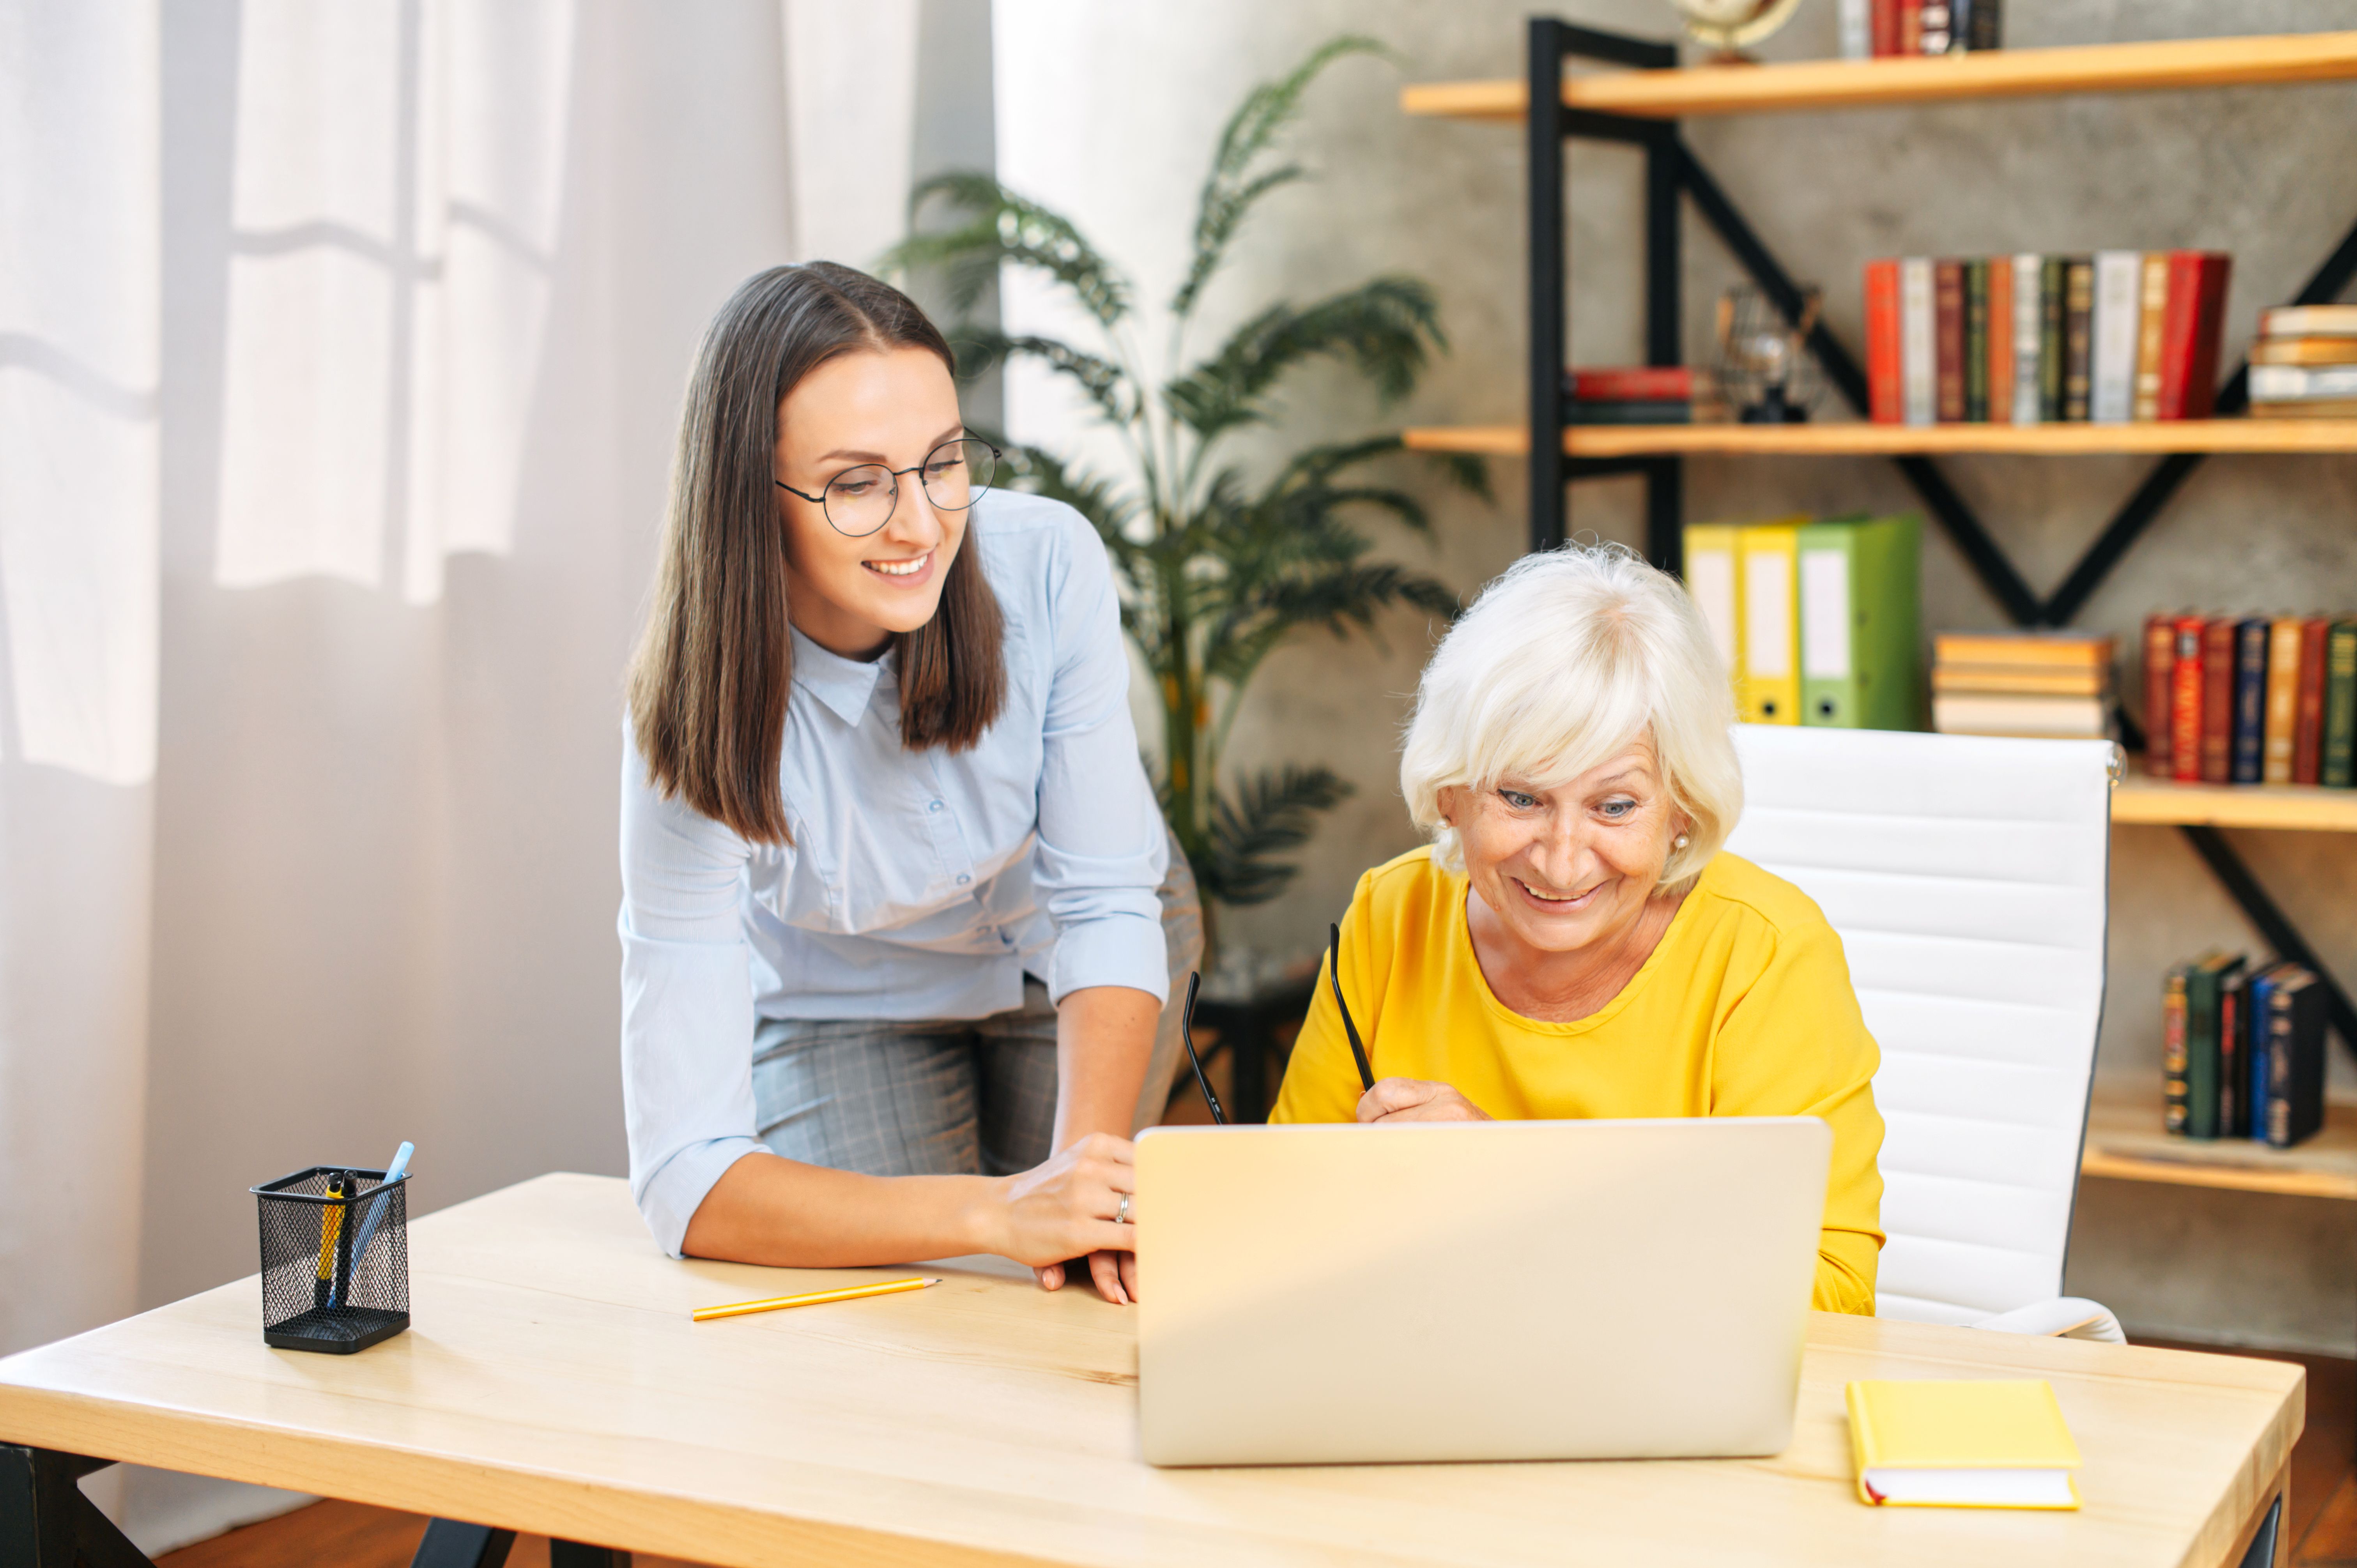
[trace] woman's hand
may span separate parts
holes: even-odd
[[[1418,1122],[1468,1122],[1493,1120],[1448,1083],[1402,1078],[1382,1079],[1364,1093],[1357,1104],[1356,1118],[1360,1122],[1372,1124]]]
[[[982,1226],[986,1250],[1032,1266],[1045,1289],[1060,1288],[1063,1261],[1087,1255],[1100,1293],[1117,1305],[1135,1300],[1132,1225],[1116,1222],[1125,1197],[1135,1191],[1134,1146],[1128,1140],[1103,1133],[1091,1133],[1031,1170],[996,1179]]]

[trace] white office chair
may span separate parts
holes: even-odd
[[[1736,731],[1745,773],[1746,811],[1727,848],[1795,884],[1815,900],[1841,938],[1867,1024],[1882,1049],[1874,1093],[1886,1126],[1878,1316],[2119,1342],[2117,1319],[2098,1304],[2060,1294],[2104,991],[2110,784],[2116,753],[2111,743],[2006,739],[1748,725]]]

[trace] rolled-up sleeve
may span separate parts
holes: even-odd
[[[1083,519],[1071,513],[1054,553],[1049,583],[1052,674],[1045,714],[1034,886],[1058,932],[1047,981],[1052,1001],[1090,985],[1122,985],[1168,999],[1168,960],[1157,891],[1168,869],[1168,842],[1160,812],[1139,757],[1128,702],[1130,667],[1120,625],[1118,601],[1103,545]]]
[[[639,751],[625,735],[619,845],[624,894],[618,921],[622,951],[622,1071],[632,1195],[658,1244],[680,1257],[686,1227],[711,1187],[735,1160],[759,1150],[751,1079],[751,1041],[755,1024],[749,955],[739,914],[746,844],[730,830],[653,789]]]

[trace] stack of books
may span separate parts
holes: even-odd
[[[1687,366],[1609,367],[1567,370],[1564,375],[1564,418],[1566,424],[1663,424],[1724,421],[1728,415],[1709,371]]]
[[[1843,54],[1853,59],[1956,54],[1998,48],[2001,44],[2002,0],[1842,0],[1839,21]]]
[[[2217,615],[2166,610],[2147,617],[2143,633],[2147,769],[2152,776],[2187,782],[2357,786],[2357,618]]]
[[[2323,1123],[2326,994],[2313,972],[2286,961],[2252,972],[2245,956],[2215,950],[2168,971],[2163,983],[2163,1058],[2164,1125],[2169,1133],[2201,1139],[2249,1138],[2278,1147],[2294,1146],[2317,1132]]]
[[[1796,516],[1750,522],[1689,525],[1684,534],[1684,577],[1732,681],[1739,718],[1748,723],[1908,730],[1921,726],[1920,658],[1920,518],[1908,514],[1880,518],[1859,516],[1817,520]]]
[[[2113,640],[2108,635],[2057,631],[2002,631],[1995,632],[1943,632],[1935,636],[1932,693],[1933,727],[1940,733],[2046,738],[2104,738],[2113,734]]]
[[[1864,274],[1870,417],[1877,422],[1924,425],[1941,423],[2106,423],[2208,418],[2212,411],[2230,257],[2222,252],[2108,251],[2086,256],[2026,254],[1978,259],[1888,258],[1868,262]]]
[[[2259,336],[2252,349],[2249,386],[2252,414],[2268,417],[2357,417],[2357,304],[2276,307],[2261,312]]]

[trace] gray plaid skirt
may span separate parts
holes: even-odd
[[[755,1031],[752,1072],[759,1136],[775,1154],[806,1163],[881,1176],[953,1174],[1003,1175],[1036,1166],[1050,1155],[1057,1089],[1056,1015],[1041,982],[1027,974],[1021,1006],[975,1020],[917,1021],[761,1019]],[[1180,1061],[1180,1017],[1187,973],[1200,963],[1203,938],[1200,902],[1187,860],[1173,839],[1169,872],[1158,891],[1172,982],[1133,1122],[1133,1130],[1158,1122]]]

